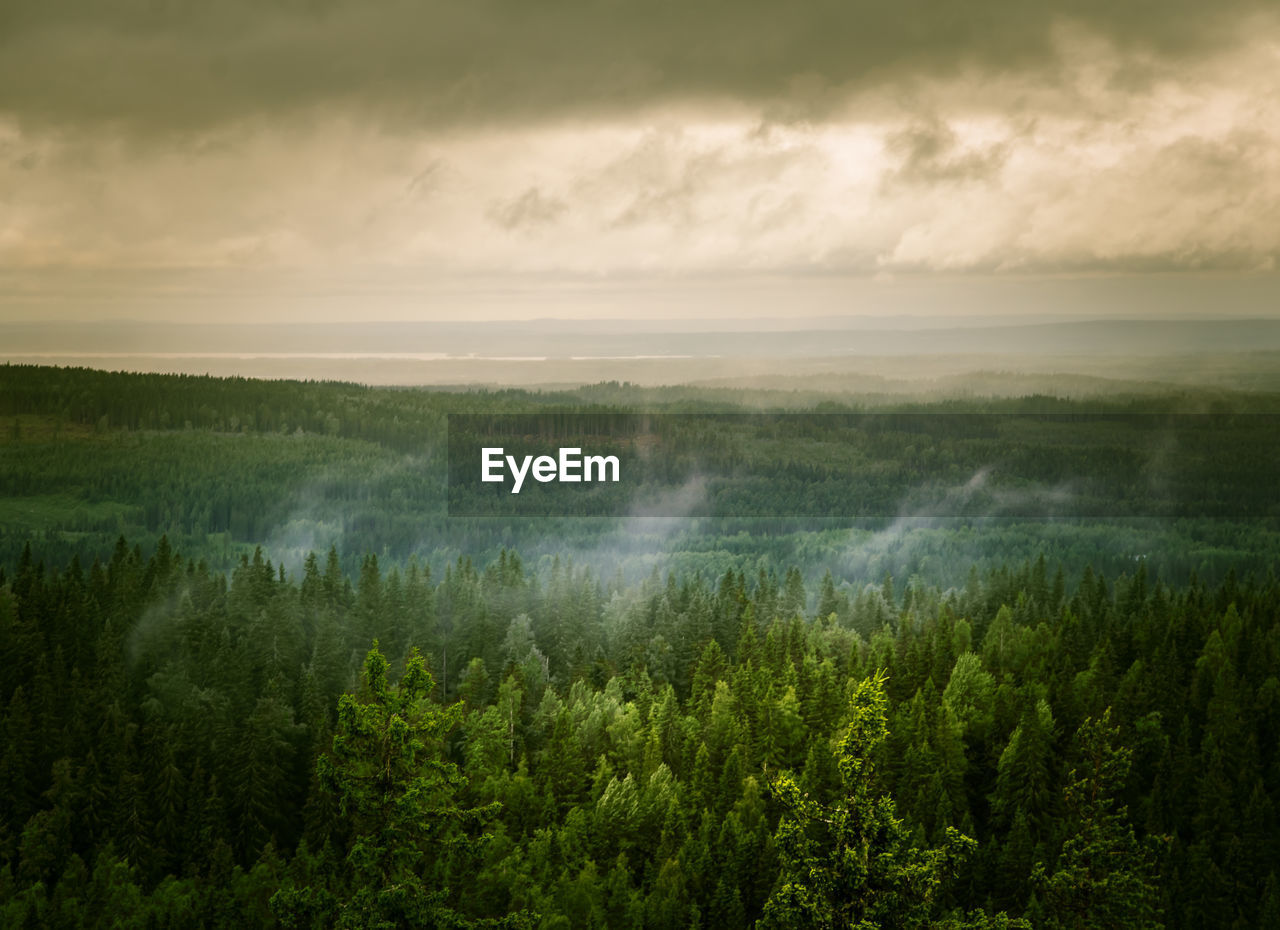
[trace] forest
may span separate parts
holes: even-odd
[[[819,404],[802,394],[602,384],[569,390],[410,390],[328,382],[267,381],[0,365],[0,564],[13,565],[29,541],[53,566],[108,558],[119,535],[151,549],[162,535],[188,556],[227,572],[258,545],[296,574],[308,554],[337,546],[344,573],[354,576],[367,553],[398,565],[413,556],[438,567],[463,555],[484,563],[515,547],[532,563],[570,554],[605,577],[619,570],[635,582],[655,568],[713,576],[797,565],[812,583],[826,572],[847,581],[918,577],[945,587],[965,584],[971,565],[982,571],[1045,556],[1075,577],[1086,565],[1111,576],[1130,570],[1140,557],[1169,581],[1220,581],[1228,571],[1266,572],[1280,547],[1280,515],[1270,476],[1280,451],[1277,395],[1202,389],[1099,399],[951,397],[906,402],[837,395]],[[446,482],[451,450],[467,444],[450,441],[448,423],[594,417],[634,422],[637,410],[650,413],[674,451],[657,458],[657,490],[680,490],[699,454],[724,487],[717,510],[659,503],[651,520],[578,519],[562,506],[537,515],[501,509],[464,516],[468,488]],[[966,488],[996,463],[1014,463],[1011,483],[972,496]],[[1102,481],[1092,489],[1070,479],[1089,470]],[[615,499],[599,512],[616,517],[630,501]],[[852,442],[842,426],[871,421]]]
[[[736,414],[735,394],[602,386],[565,392],[396,390],[317,382],[264,382],[3,366],[0,381],[0,729],[0,925],[8,927],[1189,927],[1280,927],[1280,601],[1275,524],[1267,515],[1051,519],[991,514],[956,520],[694,519],[449,517],[442,474],[444,419],[451,414],[638,410]],[[1189,394],[1159,398],[935,400],[926,407],[972,413],[1264,414],[1277,408],[1267,395]],[[1224,460],[1253,454],[1248,430],[1212,452]],[[850,400],[831,413],[920,413],[920,408],[867,411]],[[1271,486],[1241,484],[1250,501],[1273,502]],[[771,412],[793,409],[779,393]]]

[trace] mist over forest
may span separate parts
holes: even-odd
[[[1269,475],[1276,412],[1261,323],[1220,340],[1256,344],[1153,383],[1123,354],[1123,376],[1016,373],[1018,353],[986,373],[928,355],[931,377],[870,375],[849,355],[839,375],[726,376],[716,384],[404,387],[6,364],[0,367],[0,634],[5,743],[0,763],[0,911],[6,924],[90,926],[96,912],[136,926],[846,926],[851,916],[880,927],[1265,926],[1279,912],[1275,700],[1278,521]],[[631,485],[606,516],[576,516],[571,495],[545,517],[459,505],[453,429],[546,422],[562,438],[583,417],[656,440],[648,498]],[[823,494],[848,506],[879,500],[869,516],[840,516]],[[756,516],[703,513],[714,500]],[[1182,345],[1173,332],[1147,356]],[[876,356],[890,371],[908,356]]]
[[[498,0],[219,0],[0,2],[0,929],[115,930],[578,930],[1249,930],[1280,927],[1280,10],[1274,0],[873,2],[670,3]]]

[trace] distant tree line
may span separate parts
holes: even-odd
[[[1267,456],[1255,428],[1229,429],[1234,417],[1266,410],[1267,399],[1191,394],[1082,402],[1040,397],[876,406],[896,413],[852,435],[846,427],[859,407],[832,403],[803,415],[744,420],[748,392],[639,388],[609,383],[570,391],[454,391],[377,388],[350,384],[135,374],[0,364],[0,441],[0,564],[14,564],[28,542],[49,565],[108,558],[120,534],[151,549],[161,537],[216,570],[228,570],[260,544],[295,568],[309,551],[339,545],[344,573],[357,573],[364,552],[403,567],[413,557],[438,564],[464,554],[485,562],[512,546],[534,559],[549,553],[603,548],[617,524],[602,520],[447,517],[445,419],[451,413],[510,414],[541,411],[550,422],[589,415],[617,419],[636,409],[696,415],[672,418],[662,481],[683,481],[703,456],[729,478],[709,483],[727,514],[774,514],[770,519],[731,518],[690,522],[643,553],[670,556],[678,570],[711,575],[796,564],[812,582],[828,571],[850,581],[919,575],[941,585],[964,584],[970,564],[985,570],[1044,552],[1075,576],[1087,564],[1115,576],[1144,558],[1170,580],[1185,581],[1192,572],[1216,583],[1230,569],[1264,571],[1274,561],[1278,532]],[[929,504],[926,476],[961,490],[991,462],[1010,460],[1051,489],[1071,475],[1089,461],[1121,480],[1139,459],[1124,428],[1104,418],[1189,410],[1218,410],[1225,425],[1165,457],[1187,460],[1175,498],[1196,501],[1217,492],[1235,517],[1115,521],[1120,514],[1144,514],[1151,497],[1169,496],[1163,472],[1142,473],[1141,486],[1094,498],[1090,520],[1012,518],[1018,494],[961,493],[972,517],[914,528],[896,517],[952,512]],[[1028,421],[1019,430],[974,429],[972,417],[1030,412],[1082,418],[1067,455],[1058,426]],[[888,516],[859,522],[811,516],[839,512],[849,502]],[[781,391],[768,411],[795,410]],[[641,488],[617,485],[625,504]],[[716,420],[700,416],[711,410],[732,412]],[[636,559],[622,568],[634,579]]]

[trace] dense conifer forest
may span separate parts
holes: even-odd
[[[4,748],[0,761],[0,891],[4,926],[95,926],[108,913],[123,926],[321,926],[442,925],[497,918],[540,926],[849,926],[998,925],[1022,917],[1035,926],[1273,926],[1280,900],[1276,877],[1280,638],[1275,578],[1172,589],[1146,576],[1061,578],[1040,560],[948,592],[883,583],[846,594],[828,580],[809,593],[798,574],[659,579],[620,588],[564,563],[539,578],[512,552],[483,567],[462,559],[437,576],[416,565],[384,573],[370,556],[353,584],[332,552],[292,580],[259,553],[224,577],[160,545],[148,555],[122,541],[108,561],[53,570],[24,557],[0,588]]]
[[[0,920],[4,927],[996,927],[1280,927],[1280,597],[1275,529],[1267,519],[1043,522],[993,519],[921,527],[837,527],[813,521],[702,522],[675,532],[644,530],[627,550],[601,521],[452,520],[441,513],[438,435],[444,413],[611,405],[728,408],[733,393],[641,392],[614,385],[566,393],[446,392],[3,368],[0,413],[8,422],[0,458]],[[1267,398],[1187,395],[1143,403],[1243,411],[1274,409]],[[1041,397],[1012,405],[1071,409],[1070,402]]]
[[[485,563],[514,546],[532,563],[570,554],[605,577],[620,569],[635,581],[655,567],[717,577],[732,568],[750,574],[797,565],[813,583],[827,571],[844,581],[918,576],[945,587],[965,584],[970,574],[1045,556],[1075,577],[1087,566],[1108,576],[1128,572],[1143,558],[1168,581],[1221,581],[1228,571],[1266,573],[1280,547],[1280,506],[1268,481],[1280,444],[1277,395],[1203,390],[1072,400],[1043,395],[998,399],[942,396],[909,402],[805,394],[603,384],[570,390],[407,390],[328,382],[262,381],[4,365],[0,367],[0,564],[13,565],[30,541],[52,566],[108,558],[119,535],[150,549],[165,534],[172,546],[224,572],[259,545],[296,573],[308,553],[337,546],[344,574],[355,575],[366,553],[402,566],[411,556],[438,567],[463,555]],[[750,511],[772,517],[628,523],[501,514],[501,519],[449,517],[446,507],[447,415],[638,411],[685,415],[742,412],[801,413],[785,436],[722,427],[702,444],[754,469],[743,489]],[[957,491],[1010,457],[1019,459],[1050,495],[1072,486],[1071,464],[1102,461],[1123,472],[1141,472],[1143,483],[1110,489],[1078,518],[988,508],[934,519],[910,501],[922,470]],[[879,434],[871,461],[849,456],[869,444],[824,427],[826,417],[869,412],[931,418],[971,431],[964,417],[1031,413],[1083,418],[1064,455],[1063,437],[1033,429],[1006,436],[969,435],[963,443],[900,429]],[[1263,419],[1249,430],[1214,433],[1187,450],[1163,450],[1151,464],[1138,459],[1124,419],[1136,416]],[[821,489],[834,484],[878,498],[872,519],[826,518],[804,501],[780,501],[786,489]],[[1193,458],[1181,489],[1143,466]],[[1232,489],[1224,514],[1196,507],[1217,486]],[[685,448],[695,439],[696,425],[685,430]]]

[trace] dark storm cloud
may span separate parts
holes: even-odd
[[[449,3],[400,0],[303,0],[267,3],[238,0],[9,0],[0,7],[0,110],[25,122],[74,123],[110,121],[141,131],[200,127],[230,119],[344,105],[389,121],[411,124],[535,119],[558,114],[603,111],[682,99],[726,98],[766,104],[797,104],[872,83],[916,75],[943,76],[969,65],[994,73],[1054,70],[1053,30],[1060,25],[1079,26],[1124,48],[1174,59],[1219,47],[1234,39],[1247,15],[1272,6],[1252,0],[1138,2],[987,0],[966,3],[868,0],[800,0],[790,3],[726,0],[638,2],[615,0],[470,0]]]

